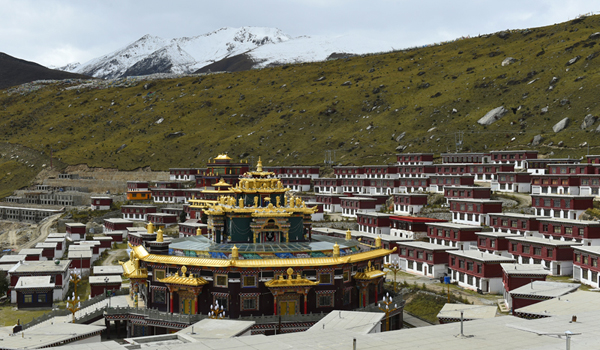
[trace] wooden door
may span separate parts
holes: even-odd
[[[288,300],[289,301],[284,301],[280,302],[280,315],[295,315],[296,313],[296,301]]]

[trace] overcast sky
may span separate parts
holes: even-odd
[[[448,40],[463,36],[490,33],[505,29],[517,29],[543,26],[566,21],[586,13],[600,11],[600,3],[588,0],[464,0],[425,0],[419,1],[389,0],[214,0],[210,1],[156,0],[135,1],[131,0],[0,0],[0,51],[12,56],[46,65],[60,66],[72,62],[83,62],[119,49],[147,34],[167,38],[199,35],[224,27],[258,26],[279,28],[290,36],[313,35],[350,35],[388,41],[391,48],[398,49]]]

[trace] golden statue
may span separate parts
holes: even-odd
[[[239,201],[239,206],[240,208],[244,208],[244,202],[243,198],[240,198]]]
[[[149,234],[153,234],[154,232],[154,226],[152,222],[150,222],[146,225],[147,229],[147,233]]]
[[[280,202],[281,200],[280,196],[277,196],[276,199],[276,205],[279,209],[280,206]]]
[[[258,206],[258,196],[254,197],[254,207],[257,208]]]
[[[302,206],[303,205],[303,201],[299,198],[296,198],[296,207],[298,207],[298,208]]]

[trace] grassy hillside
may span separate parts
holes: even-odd
[[[47,152],[52,147],[55,156],[67,164],[85,163],[94,167],[117,167],[125,170],[146,166],[163,170],[172,167],[200,167],[220,152],[228,152],[234,159],[262,156],[266,165],[293,164],[322,164],[325,150],[337,150],[337,163],[373,164],[393,162],[399,146],[406,146],[405,152],[443,152],[455,150],[455,132],[464,131],[463,151],[481,151],[487,149],[526,148],[536,134],[545,138],[537,148],[543,155],[581,157],[588,149],[579,147],[583,141],[591,144],[590,153],[599,153],[600,142],[595,131],[600,122],[582,131],[580,126],[585,114],[600,116],[598,95],[600,56],[600,38],[590,38],[600,27],[600,17],[594,16],[547,27],[501,33],[419,49],[323,62],[169,80],[156,80],[146,89],[143,84],[125,88],[64,90],[64,85],[50,86],[28,94],[0,94],[0,135],[8,142]],[[492,125],[485,127],[476,123],[488,110],[504,105],[511,112]],[[559,133],[553,133],[552,126],[566,116],[571,119],[570,127]],[[501,64],[508,56],[518,60],[506,67]],[[567,65],[568,61],[579,55],[577,63]],[[559,79],[548,90],[554,76]],[[556,147],[559,141],[564,141],[564,147]],[[403,139],[395,141],[405,131]]]

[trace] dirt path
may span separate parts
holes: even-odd
[[[399,272],[396,276],[396,281],[400,283],[405,281],[410,284],[416,283],[420,288],[424,282],[428,290],[446,293],[448,292],[448,285],[446,285],[439,283],[439,279],[431,279],[426,277],[413,275],[403,272]],[[497,299],[499,299],[503,296],[492,294],[480,295],[473,291],[463,289],[454,285],[450,285],[450,293],[452,294],[461,296],[473,304],[478,305],[497,305]],[[391,281],[394,277],[393,273],[388,272],[387,279]]]
[[[20,249],[30,248],[35,247],[36,244],[41,242],[45,240],[48,235],[49,235],[51,226],[59,219],[62,214],[56,214],[45,219],[42,223],[38,225],[33,234],[33,239],[21,246]]]
[[[118,260],[125,259],[127,258],[127,253],[126,249],[114,249],[116,250],[111,250],[108,252],[108,256],[101,265],[105,266],[114,265],[118,265]]]

